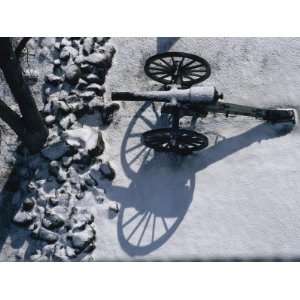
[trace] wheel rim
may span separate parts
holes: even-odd
[[[197,132],[183,129],[175,130],[167,128],[158,129],[145,132],[142,136],[142,140],[145,146],[146,146],[160,152],[173,152],[181,154],[187,154],[203,149],[208,146],[208,140],[206,136]]]
[[[151,57],[147,60],[144,69],[146,74],[152,79],[161,83],[166,84],[178,84],[184,87],[187,87],[205,80],[210,76],[211,72],[210,66],[208,62],[202,58],[195,55],[181,52],[165,52],[167,53],[158,54]]]

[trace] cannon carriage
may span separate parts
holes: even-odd
[[[146,146],[160,152],[173,152],[184,155],[203,149],[208,146],[208,138],[203,134],[192,130],[180,128],[179,119],[185,116],[191,116],[194,118],[204,118],[210,113],[219,113],[224,114],[228,117],[230,115],[240,115],[257,118],[272,123],[287,122],[295,124],[295,111],[292,109],[267,109],[228,103],[223,101],[223,94],[218,92],[215,86],[207,86],[197,85],[209,77],[211,73],[211,69],[209,63],[202,58],[195,55],[181,52],[165,52],[167,53],[158,54],[148,58],[144,66],[144,70],[147,76],[163,85],[161,90],[156,91],[138,92],[133,93],[127,92],[112,92],[112,101],[140,101],[163,102],[161,113],[170,115],[172,120],[170,128],[163,128],[151,130],[144,133],[141,136],[142,143]]]

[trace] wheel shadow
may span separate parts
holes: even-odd
[[[198,153],[184,157],[173,154],[157,153],[144,147],[138,138],[139,134],[133,132],[137,120],[143,120],[150,129],[165,127],[168,121],[154,112],[158,119],[153,123],[146,119],[145,110],[150,108],[151,104],[145,103],[132,119],[124,137],[121,148],[121,163],[125,174],[130,178],[131,182],[128,187],[124,187],[112,185],[107,191],[107,196],[121,204],[117,222],[117,231],[119,242],[123,250],[130,256],[144,256],[159,248],[170,239],[183,220],[193,200],[196,174],[210,165],[255,143],[287,134],[291,128],[279,132],[275,126],[263,123],[239,135],[223,139],[216,144]],[[137,139],[136,146],[128,142],[132,138]],[[127,154],[135,149],[136,154],[128,158]],[[133,169],[133,165],[139,162],[138,168]]]

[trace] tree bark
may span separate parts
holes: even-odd
[[[10,38],[0,38],[0,67],[8,84],[16,102],[19,106],[22,117],[18,122],[16,116],[13,117],[12,110],[8,111],[9,107],[5,108],[1,102],[0,108],[1,112],[0,117],[6,120],[6,121],[18,135],[30,151],[31,152],[39,152],[46,140],[48,135],[48,131],[38,110],[31,92],[23,77],[21,67],[12,46]],[[23,130],[19,130],[20,121],[23,123]],[[3,118],[4,113],[6,116]]]
[[[15,52],[15,54],[18,60],[20,58],[21,54],[27,43],[31,38],[32,37],[26,37],[22,38],[22,39],[17,46]]]

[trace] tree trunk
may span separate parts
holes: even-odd
[[[10,38],[0,38],[0,67],[8,84],[16,102],[19,106],[22,117],[17,122],[17,116],[12,113],[13,111],[7,107],[5,110],[3,101],[0,106],[0,117],[6,121],[18,135],[30,151],[31,152],[38,152],[44,144],[48,135],[48,131],[38,110],[31,92],[23,77],[21,67],[12,46]],[[20,128],[20,124],[23,124],[22,128]],[[2,116],[6,113],[6,117]]]

